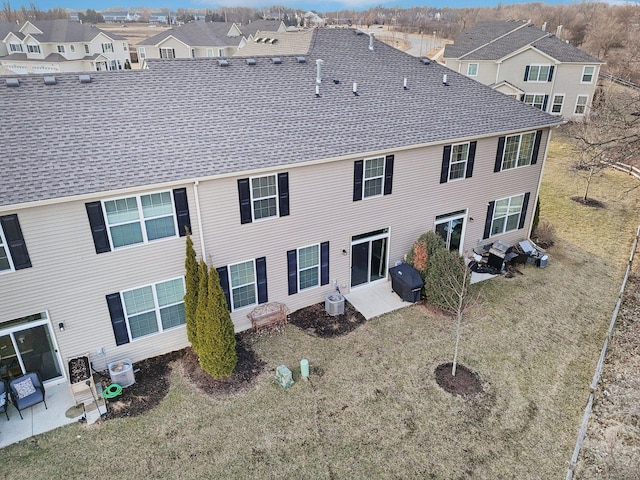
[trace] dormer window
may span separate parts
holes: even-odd
[[[22,44],[18,43],[10,43],[9,47],[10,51],[10,52],[14,53],[23,52],[23,48]]]
[[[27,49],[28,53],[41,53],[40,46],[38,45],[27,45]]]

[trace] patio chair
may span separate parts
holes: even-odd
[[[10,395],[13,403],[19,412],[21,419],[24,419],[20,411],[44,401],[45,409],[47,409],[45,397],[45,389],[40,378],[40,375],[36,372],[30,372],[18,378],[11,380],[9,384]]]
[[[8,395],[8,390],[6,382],[2,379],[0,382],[0,412],[4,412],[9,421],[8,413],[7,409],[9,400]]]

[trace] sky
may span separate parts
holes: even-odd
[[[29,8],[30,3],[35,3],[41,11],[53,8],[65,8],[80,11],[84,11],[89,8],[100,11],[109,8],[121,7],[120,10],[139,9],[143,5],[151,9],[169,8],[175,10],[179,8],[196,9],[217,8],[225,6],[246,7],[267,7],[275,5],[282,5],[301,10],[311,10],[323,12],[347,9],[360,10],[378,6],[406,8],[417,6],[458,8],[469,7],[493,7],[500,3],[504,5],[520,3],[530,3],[525,0],[517,1],[501,0],[451,0],[444,2],[440,0],[392,0],[388,1],[372,0],[331,0],[327,1],[299,0],[149,0],[143,3],[139,0],[34,0],[9,0],[13,9],[20,9],[22,5]],[[579,3],[579,0],[545,0],[544,3],[551,4],[564,4]]]

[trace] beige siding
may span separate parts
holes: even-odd
[[[270,173],[289,172],[290,215],[241,225],[240,220],[237,181],[239,177],[202,181],[198,187],[207,260],[216,267],[266,256],[269,301],[285,302],[292,311],[320,301],[334,288],[331,284],[288,295],[286,251],[326,241],[330,243],[330,281],[336,280],[344,293],[349,292],[351,236],[390,227],[389,266],[401,260],[419,235],[433,229],[436,216],[468,208],[464,253],[481,244],[488,201],[531,191],[526,228],[493,238],[513,242],[526,237],[529,230],[547,137],[544,133],[538,164],[499,173],[493,173],[498,137],[478,141],[473,177],[445,184],[439,184],[443,145],[392,153],[395,157],[392,194],[353,202],[353,160],[279,169]],[[54,330],[63,359],[88,352],[96,368],[104,368],[107,362],[127,357],[134,361],[187,346],[185,326],[138,339],[116,347],[105,295],[178,277],[184,274],[184,238],[176,237],[96,255],[83,200],[10,212],[18,214],[33,267],[0,276],[0,322],[47,310],[53,325],[64,322],[65,332]],[[202,253],[193,185],[185,185],[187,189],[194,243],[197,252]],[[253,307],[233,311],[232,316],[237,332],[251,327],[246,316]],[[97,355],[98,348],[104,348],[105,356]]]

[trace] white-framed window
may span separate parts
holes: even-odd
[[[259,220],[278,216],[278,200],[277,175],[267,175],[269,176],[254,177],[250,179],[250,186],[253,220]]]
[[[57,45],[57,52],[60,53],[65,53],[65,46],[63,45]]]
[[[320,284],[320,245],[318,244],[300,248],[297,249],[298,273],[298,291],[317,286]]]
[[[256,276],[255,261],[254,259],[240,263],[229,265],[229,283],[231,298],[232,310],[236,310],[248,306],[253,305],[257,303],[257,287]]]
[[[525,81],[532,82],[547,82],[548,80],[551,67],[550,65],[528,65],[528,73]]]
[[[383,195],[385,162],[385,157],[383,156],[364,160],[363,189],[363,197],[365,198]]]
[[[112,43],[103,43],[102,46],[102,52],[105,53],[112,53],[114,52],[114,48]]]
[[[88,44],[84,44],[84,48],[85,54],[89,54],[90,52],[90,48]]]
[[[174,203],[171,191],[164,191],[148,194],[121,198],[102,201],[110,242],[114,249],[131,245],[151,242],[159,239],[177,236],[177,220],[174,209]]]
[[[38,45],[27,44],[27,49],[28,53],[41,53],[40,46]]]
[[[218,49],[218,56],[220,57],[224,57],[225,55],[225,50],[223,49]]]
[[[536,132],[528,132],[530,133],[525,133],[508,136],[505,138],[505,142],[501,170],[505,170],[518,167],[530,165],[531,164],[535,141]]]
[[[490,232],[492,236],[498,234],[500,234],[518,229],[525,195],[524,194],[521,194],[498,200],[495,203]]]
[[[10,52],[23,52],[23,48],[22,44],[18,43],[11,43],[10,42],[9,47]]]
[[[565,96],[565,94],[554,94],[552,103],[551,112],[553,114],[561,114]]]
[[[122,292],[122,299],[129,337],[133,339],[160,332],[185,324],[184,297],[185,293],[184,278],[181,277],[145,286]]]
[[[75,46],[71,44],[70,46],[69,44],[70,51],[71,53],[75,53]]]
[[[124,52],[128,51],[128,46],[126,42],[123,42],[123,51],[126,51]]]
[[[579,95],[577,96],[576,105],[574,110],[574,114],[579,115],[583,115],[587,112],[586,111],[588,100],[588,96],[586,95]]]
[[[144,47],[138,47],[138,54],[140,59],[145,59],[146,57],[146,52]]]
[[[477,76],[478,72],[478,64],[476,63],[469,63],[467,67],[467,76]]]
[[[214,49],[212,48],[208,48],[207,47],[206,52],[207,57],[214,57]]]
[[[175,49],[171,48],[160,48],[159,50],[160,54],[160,58],[167,59],[174,59],[175,57]]]
[[[584,65],[581,79],[581,83],[592,83],[593,81],[594,76],[595,72],[595,66],[585,66]]]
[[[469,152],[469,142],[458,144],[452,145],[451,152],[449,174],[449,181],[465,178],[466,171]]]
[[[9,272],[14,271],[14,265],[10,254],[5,236],[1,224],[0,226],[0,273]]]
[[[523,98],[523,103],[532,106],[541,110],[545,109],[544,108],[544,104],[545,96],[544,94],[525,94]]]

